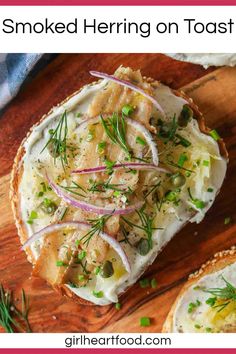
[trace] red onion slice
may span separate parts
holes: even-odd
[[[53,182],[50,179],[46,173],[46,175],[47,179],[50,186],[59,197],[63,199],[66,203],[78,208],[82,209],[86,211],[95,213],[99,215],[105,215],[109,214],[116,215],[124,215],[129,214],[140,208],[144,203],[143,201],[138,202],[132,205],[130,205],[124,208],[107,208],[94,205],[87,202],[76,199],[73,197],[68,193],[67,193],[61,188]]]
[[[159,167],[153,164],[143,163],[119,163],[121,164],[116,164],[111,168],[114,170],[126,169],[145,170],[155,170],[158,172],[160,172],[169,173],[170,171],[164,168]],[[71,172],[77,174],[81,174],[98,173],[103,172],[107,170],[107,167],[105,166],[98,166],[98,167],[82,169],[81,170],[77,169],[78,170],[74,170]]]
[[[45,235],[48,234],[66,229],[75,229],[90,230],[91,226],[90,224],[83,222],[69,221],[71,222],[66,222],[57,224],[53,224],[48,226],[33,234],[24,244],[21,248],[21,249],[25,249],[25,248],[30,246],[31,244],[39,239]],[[129,261],[125,252],[118,241],[105,232],[100,232],[99,235],[102,239],[110,245],[117,253],[119,255],[126,270],[129,274],[131,271],[131,269]]]
[[[90,71],[90,74],[95,77],[106,79],[114,82],[122,86],[127,87],[134,91],[139,93],[151,101],[156,108],[161,112],[164,117],[165,115],[165,113],[161,106],[156,100],[156,99],[144,91],[144,90],[128,81],[120,79],[112,75],[109,75],[105,73],[94,71]]]

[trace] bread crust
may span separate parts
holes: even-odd
[[[170,311],[168,314],[162,329],[162,333],[172,333],[173,321],[175,311],[178,303],[180,299],[188,289],[199,281],[203,277],[209,274],[211,274],[223,269],[227,266],[231,264],[236,262],[236,246],[232,246],[230,249],[221,251],[216,253],[213,257],[201,266],[199,270],[194,273],[190,274],[188,280],[180,291],[172,306]]]
[[[52,108],[48,113],[43,116],[36,124],[31,127],[28,133],[21,143],[14,160],[11,174],[10,185],[10,190],[9,194],[14,217],[15,222],[18,232],[22,246],[28,238],[27,230],[23,222],[20,207],[20,203],[19,188],[21,180],[23,173],[23,159],[25,152],[24,144],[32,132],[34,128],[40,124],[44,120],[53,112]],[[194,117],[197,121],[199,126],[200,131],[205,134],[209,135],[210,129],[205,125],[205,121],[203,116],[196,105],[191,98],[190,98],[182,91],[172,90],[175,95],[184,98],[188,102],[192,109],[194,113]],[[61,294],[78,302],[79,304],[94,305],[92,302],[83,299],[78,296],[73,292],[65,285],[61,285],[53,288]],[[80,93],[83,88],[95,85],[102,80],[98,80],[82,87],[57,105],[56,107],[60,107],[69,100],[76,95]],[[222,156],[227,160],[228,158],[228,154],[224,143],[222,139],[219,139],[218,143],[220,150]],[[29,247],[24,251],[26,252],[28,261],[34,265],[35,259],[31,249]],[[161,83],[151,78],[145,78],[143,79],[150,83],[153,87],[157,87]]]

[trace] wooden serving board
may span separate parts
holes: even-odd
[[[0,280],[5,287],[14,290],[16,300],[23,287],[30,298],[30,322],[34,332],[141,332],[159,332],[172,303],[189,274],[195,270],[217,251],[227,248],[236,243],[235,211],[236,139],[236,68],[205,69],[196,65],[178,62],[159,54],[83,54],[79,55],[60,55],[41,72],[32,82],[28,83],[6,109],[0,118]],[[158,79],[174,88],[181,88],[193,99],[205,116],[208,126],[216,128],[225,141],[229,152],[230,160],[226,180],[218,197],[202,223],[198,225],[189,224],[171,241],[146,273],[144,277],[157,278],[158,285],[156,289],[143,289],[137,284],[121,297],[122,309],[118,312],[113,305],[104,307],[79,305],[57,294],[42,280],[31,277],[31,265],[27,262],[25,254],[20,251],[20,245],[13,219],[8,197],[9,187],[9,176],[14,157],[21,141],[31,126],[54,105],[58,103],[74,91],[92,80],[87,71],[93,69],[111,73],[121,64],[141,69],[143,74]],[[152,323],[151,327],[139,328],[139,318],[143,316],[151,317]],[[224,225],[224,217],[231,217],[231,224]]]

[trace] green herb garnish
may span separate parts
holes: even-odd
[[[159,228],[154,228],[153,225],[154,217],[150,217],[145,211],[145,204],[141,209],[137,210],[136,211],[136,212],[138,215],[141,222],[141,225],[138,225],[132,222],[124,217],[122,217],[122,221],[123,220],[132,228],[137,228],[141,230],[146,234],[149,245],[149,248],[152,249],[152,238],[153,230],[161,229]]]
[[[68,264],[62,261],[58,260],[57,262],[56,260],[56,266],[59,267],[63,266],[66,267],[68,266]]]
[[[65,170],[65,166],[68,165],[67,152],[68,147],[67,142],[67,135],[68,131],[67,120],[67,112],[65,111],[59,120],[57,127],[54,129],[50,129],[49,131],[50,137],[46,144],[42,150],[41,153],[48,147],[50,154],[53,156],[54,160],[54,165],[57,158],[60,158],[61,163],[64,170]]]
[[[151,322],[151,319],[148,317],[144,317],[140,318],[140,326],[145,327],[150,326]]]
[[[230,217],[226,217],[224,220],[224,225],[226,225],[230,224],[231,220],[231,218]]]
[[[224,302],[218,305],[213,304],[215,305],[211,306],[214,308],[218,308],[218,312],[222,311],[231,301],[236,301],[236,288],[230,283],[222,276],[223,281],[224,281],[226,286],[222,288],[211,288],[204,290],[206,292],[211,294],[212,295],[218,300],[218,299],[225,300]],[[211,300],[207,299],[212,302],[214,300]]]
[[[104,296],[103,291],[100,291],[96,292],[98,291],[93,291],[92,294],[97,298],[102,298]]]
[[[154,277],[151,281],[151,286],[154,290],[156,288],[158,284],[156,279]]]
[[[86,257],[86,251],[82,250],[78,255],[78,257],[81,261],[82,260]]]
[[[185,138],[183,137],[179,134],[175,134],[175,137],[178,139],[175,139],[175,145],[181,145],[185,147],[187,147],[191,146],[191,142]]]
[[[90,223],[91,227],[91,229],[79,240],[82,241],[83,239],[83,243],[88,244],[90,240],[97,232],[98,236],[100,232],[104,231],[105,224],[107,220],[111,217],[112,213],[111,215],[105,215],[95,219],[88,219],[87,221]]]
[[[119,117],[118,114],[114,113],[113,114],[112,116],[107,118],[107,120],[104,120],[102,116],[100,116],[101,121],[104,129],[107,135],[113,143],[119,145],[125,152],[128,156],[130,159],[131,155],[130,150],[127,144],[126,139],[126,122],[123,116]]]
[[[185,154],[181,154],[179,157],[178,162],[177,163],[178,167],[183,167],[185,162],[189,159],[188,158]]]
[[[32,210],[29,216],[29,219],[27,221],[28,224],[33,224],[34,220],[38,218],[38,216],[37,212],[33,210],[33,212]]]
[[[203,166],[208,167],[209,167],[209,165],[210,161],[208,160],[203,160]]]
[[[98,154],[102,155],[103,154],[104,154],[106,146],[106,142],[103,141],[97,144],[97,150]]]
[[[209,187],[207,190],[207,192],[213,192],[214,190],[214,189]]]
[[[211,137],[216,141],[217,141],[221,138],[220,137],[217,131],[215,130],[211,130],[210,133]]]
[[[198,300],[195,301],[197,302],[193,302],[189,303],[188,308],[188,313],[191,313],[196,310],[196,308],[200,306],[201,304],[202,303]]]
[[[121,308],[121,303],[115,303],[115,306],[116,310],[120,310]]]
[[[203,201],[196,198],[192,198],[194,197],[192,196],[190,188],[188,188],[188,193],[191,200],[191,201],[197,209],[203,209],[206,205],[207,204]]]
[[[127,104],[128,105],[123,106],[122,110],[122,114],[126,116],[129,116],[133,113],[134,109],[132,106]]]
[[[140,287],[142,288],[146,288],[150,286],[150,282],[149,279],[145,278],[144,278],[140,280],[139,283]]]
[[[68,187],[60,185],[60,187],[64,189],[69,192],[78,196],[85,197],[85,195],[80,193],[79,191],[84,191],[82,192],[86,193],[86,190],[78,184],[76,182],[72,181],[71,186]]]
[[[145,140],[138,136],[136,138],[136,143],[141,144],[139,145],[145,146],[147,144]]]
[[[17,329],[23,332],[28,332],[28,333],[32,332],[28,319],[29,307],[29,299],[26,295],[24,290],[22,288],[21,299],[21,311],[16,308],[13,298],[12,292],[5,290],[2,284],[0,284],[0,324],[6,332],[10,333],[14,333]],[[21,324],[23,322],[24,326],[23,328]]]

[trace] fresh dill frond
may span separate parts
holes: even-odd
[[[0,285],[0,325],[4,328],[6,332],[10,333],[14,333],[17,329],[23,332],[32,332],[28,319],[29,307],[29,299],[26,295],[24,290],[22,288],[22,297],[21,301],[22,303],[22,307],[21,311],[17,309],[14,303],[13,296],[11,291],[6,291],[1,283]],[[21,324],[23,321],[24,327]]]
[[[110,183],[111,179],[110,177],[107,181],[103,182],[92,181],[91,187],[88,188],[88,191],[95,192],[105,192],[107,190],[111,190],[120,192],[124,192],[124,189],[118,187],[122,186],[122,184],[112,184]]]
[[[122,116],[124,115],[120,116],[116,113],[113,113],[111,117],[108,117],[106,121],[102,116],[102,114],[100,117],[102,125],[107,135],[113,143],[119,145],[125,152],[128,156],[130,160],[131,154],[130,150],[126,141],[126,125],[125,118]]]
[[[155,191],[156,191],[157,188],[161,185],[161,181],[158,181],[157,183],[153,185],[151,185],[147,186],[151,188],[144,194],[144,197],[145,199],[151,194]]]
[[[139,217],[141,224],[141,225],[136,224],[132,222],[128,219],[124,217],[122,217],[122,220],[126,222],[131,228],[137,228],[141,230],[146,234],[148,242],[150,249],[152,249],[152,235],[154,230],[163,229],[161,228],[157,228],[153,227],[153,222],[155,217],[151,217],[148,213],[145,212],[145,206],[146,208],[145,204],[143,207],[138,210],[136,210],[136,212]]]
[[[42,150],[41,153],[47,148],[49,149],[51,155],[53,156],[54,160],[54,165],[56,162],[56,158],[60,158],[61,163],[64,170],[65,170],[65,166],[68,165],[68,161],[67,157],[68,149],[73,148],[69,146],[68,147],[67,142],[68,127],[67,124],[67,113],[65,110],[64,112],[59,120],[58,124],[55,129],[50,129],[49,131],[50,137],[46,144]]]
[[[86,190],[78,184],[76,182],[72,181],[71,187],[70,185],[69,187],[60,185],[60,187],[64,189],[69,192],[78,196],[85,197],[85,195],[80,193],[79,191],[84,191],[82,192],[86,193]]]
[[[87,219],[87,220],[91,226],[91,229],[80,239],[80,243],[82,240],[84,244],[88,244],[92,237],[96,234],[100,235],[99,234],[99,233],[104,231],[104,228],[107,221],[111,216],[113,214],[108,214],[110,215],[104,215],[95,219]]]
[[[217,300],[222,299],[220,300],[225,300],[224,302],[218,305],[215,305],[215,302],[212,302],[212,308],[218,308],[218,312],[222,311],[231,301],[236,301],[236,287],[235,287],[222,276],[222,280],[224,281],[226,286],[221,288],[211,288],[204,290],[203,291],[208,293],[214,296],[216,299]]]

